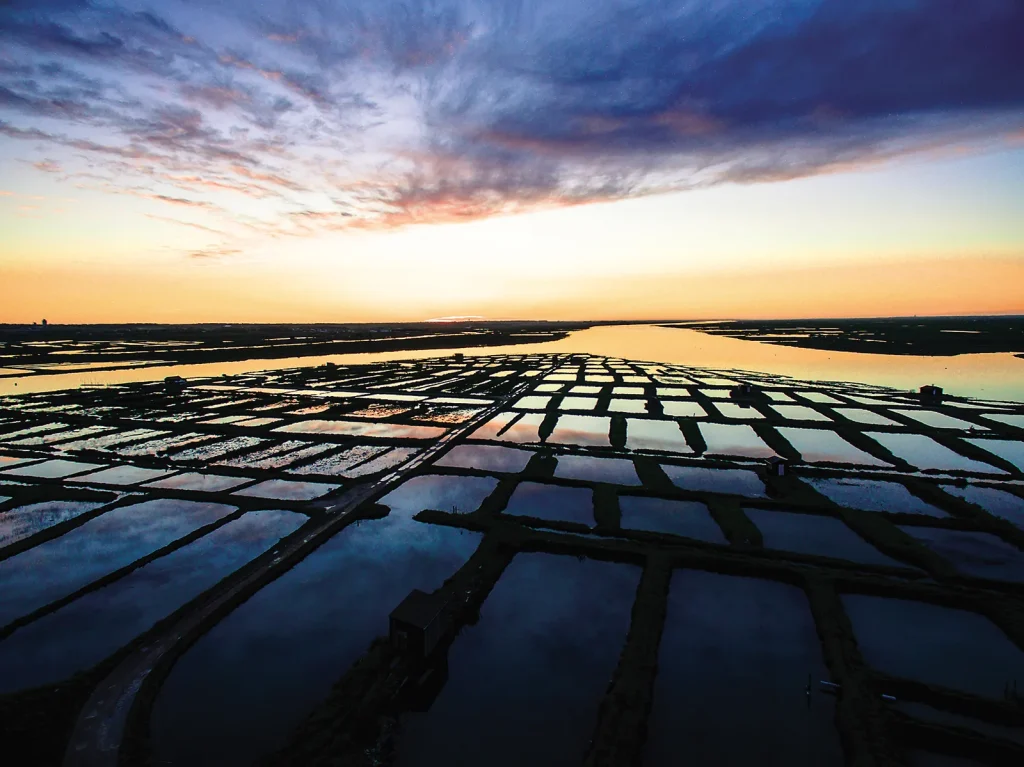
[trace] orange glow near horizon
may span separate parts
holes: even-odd
[[[411,226],[383,231],[336,231],[301,237],[257,235],[217,256],[189,257],[187,253],[218,253],[206,219],[185,217],[152,199],[85,193],[60,199],[56,182],[0,197],[0,225],[6,234],[0,250],[0,322],[107,323],[148,322],[359,322],[420,321],[443,316],[478,316],[493,319],[602,320],[842,317],[969,314],[1024,314],[1024,219],[1015,193],[1021,186],[1024,149],[998,155],[958,158],[771,183],[732,185],[621,201],[572,206],[466,222]]]

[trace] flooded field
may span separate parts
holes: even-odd
[[[735,368],[520,350],[521,354],[483,354],[308,367],[0,398],[0,709],[18,743],[53,744],[39,764],[58,763],[64,752],[120,753],[124,763],[195,765],[674,764],[684,752],[694,763],[808,765],[912,762],[921,750],[921,727],[940,728],[927,747],[941,759],[984,743],[984,764],[1024,753],[991,728],[1024,725],[1012,682],[1024,679],[1020,591],[1024,576],[1024,471],[1020,467],[1024,405],[948,396],[938,401],[861,382],[827,383]],[[883,706],[890,689],[923,708]]]

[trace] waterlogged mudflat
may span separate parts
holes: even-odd
[[[1024,679],[1024,653],[995,625],[979,614],[920,602],[857,594],[843,594],[842,600],[853,626],[859,647],[866,661],[877,670],[887,674],[964,691],[991,698],[1002,698],[1006,683],[1014,679]]]
[[[399,736],[397,764],[403,767],[434,765],[557,766],[581,763],[596,724],[598,707],[625,640],[640,570],[634,566],[534,553],[517,554],[483,605],[479,623],[462,631],[449,652],[449,679],[427,713],[404,716]]]
[[[679,488],[695,492],[708,492],[734,494],[749,497],[766,497],[764,484],[758,475],[753,471],[742,469],[715,469],[691,466],[662,465],[662,469],[671,481]]]
[[[804,478],[814,489],[839,505],[863,510],[896,513],[909,513],[937,517],[948,516],[945,512],[916,497],[901,483],[879,480],[820,478]]]
[[[293,729],[327,693],[332,685],[364,651],[375,636],[387,634],[388,615],[414,587],[429,591],[438,588],[474,551],[481,537],[474,533],[416,523],[406,514],[393,512],[386,519],[361,522],[344,530],[256,594],[204,635],[175,665],[157,697],[151,720],[152,749],[155,763],[167,765],[247,765],[283,746]]]
[[[79,501],[56,500],[39,502],[17,507],[0,513],[0,547],[6,546],[26,538],[36,533],[79,516],[102,506],[104,502],[92,501]],[[0,496],[4,501],[6,497]]]
[[[593,515],[593,491],[587,488],[565,487],[532,482],[523,482],[516,487],[503,513],[508,515],[525,516],[552,521],[572,522],[592,526],[595,522]]]
[[[656,532],[678,535],[718,544],[727,544],[727,539],[711,515],[707,506],[700,502],[629,496],[619,496],[621,516],[620,527],[626,529]]]
[[[687,763],[732,766],[765,765],[817,767],[842,763],[842,750],[833,721],[834,699],[821,695],[812,696],[810,707],[804,691],[809,673],[815,681],[830,678],[821,655],[817,632],[803,591],[793,586],[772,581],[687,570],[673,574],[650,719],[645,766],[677,765],[684,753]]]
[[[165,546],[199,528],[217,521],[233,511],[229,505],[172,500],[152,500],[107,511],[59,537],[41,544],[0,562],[0,580],[5,586],[0,592],[0,626],[52,601],[66,596],[85,585]]]
[[[298,528],[307,519],[301,515],[284,511],[254,511],[234,520],[191,543],[134,571],[116,582],[83,596],[70,604],[16,631],[0,643],[0,693],[59,681],[98,662],[169,614],[266,550],[284,536]]]
[[[836,558],[865,564],[907,567],[904,563],[884,555],[846,526],[841,520],[831,517],[745,507],[744,512],[761,532],[765,548]]]

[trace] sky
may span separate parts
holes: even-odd
[[[500,319],[635,319],[1024,313],[1024,4],[1016,0],[421,0],[221,0],[0,0],[0,322],[305,322],[396,321],[468,314]]]

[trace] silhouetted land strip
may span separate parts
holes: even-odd
[[[277,325],[222,324],[170,325],[0,325],[0,367],[28,366],[24,373],[60,373],[65,366],[71,372],[86,364],[93,370],[151,364],[191,364],[343,354],[477,347],[535,343],[560,340],[572,331],[591,327],[594,323],[558,323],[538,322],[483,322],[360,324]]]
[[[936,317],[914,318],[777,320],[765,321],[724,321],[672,324],[664,327],[686,327],[711,334],[780,345],[837,351],[911,355],[948,356],[969,353],[1024,352],[1024,316],[1000,316],[996,317]]]

